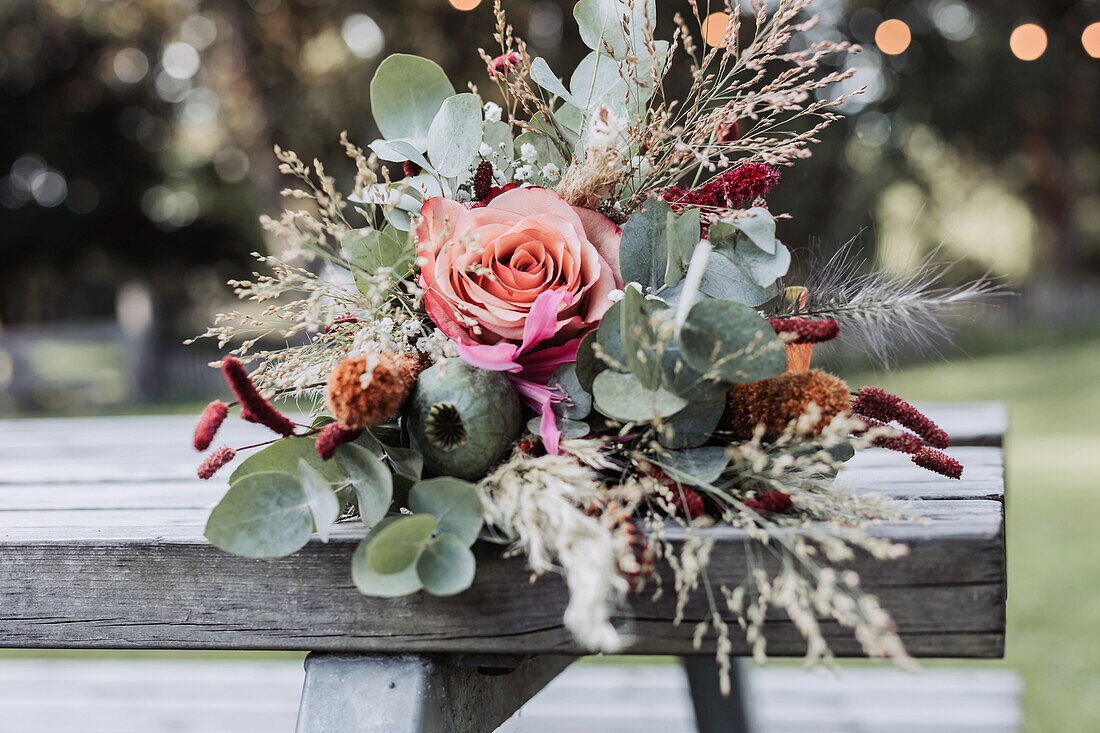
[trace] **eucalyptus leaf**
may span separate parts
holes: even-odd
[[[545,59],[541,57],[537,57],[531,62],[530,77],[541,87],[552,94],[571,104],[575,104],[573,97],[549,66]]]
[[[246,557],[278,557],[291,554],[306,544],[313,531],[314,522],[308,497],[294,474],[282,471],[251,472],[238,479],[212,511],[205,528],[205,536],[215,546],[227,552]]]
[[[574,14],[582,40],[591,49],[599,51],[609,48],[616,59],[622,60],[629,56],[640,56],[644,53],[645,39],[652,37],[652,27],[657,20],[656,0],[638,0],[629,3],[624,0],[580,0],[574,7]],[[626,31],[623,27],[624,15],[628,18]]]
[[[490,151],[488,159],[493,164],[495,171],[508,180],[511,180],[514,154],[512,135],[510,126],[506,123],[497,121],[488,121],[483,124],[482,140],[484,144],[488,146]]]
[[[604,314],[596,330],[596,339],[605,356],[625,367],[626,357],[623,348],[621,326],[621,317],[622,301],[617,301]],[[603,359],[596,357],[597,361],[605,366],[609,366]]]
[[[477,96],[469,92],[446,98],[431,124],[428,135],[428,156],[438,173],[446,177],[455,177],[465,173],[476,159],[482,140],[483,117],[481,104]]]
[[[785,371],[787,364],[785,349],[767,322],[752,308],[732,301],[709,298],[697,302],[692,308],[679,334],[679,348],[687,364],[705,374],[713,374],[724,381],[736,384],[753,382],[777,376]]]
[[[561,439],[585,438],[592,430],[588,422],[561,417],[557,417],[556,424],[561,434]],[[535,416],[529,420],[526,427],[529,432],[537,436],[542,437],[541,430],[541,416]]]
[[[729,389],[729,385],[719,381],[704,378],[703,373],[689,365],[683,357],[676,342],[666,344],[661,363],[662,373],[662,383],[665,388],[691,402],[703,402],[718,401],[724,403],[726,393]]]
[[[532,175],[528,180],[531,184],[540,185],[548,183],[541,172],[549,163],[557,166],[560,171],[564,171],[566,167],[566,161],[554,140],[551,136],[539,132],[527,131],[515,137],[514,146],[518,158],[524,145],[530,144],[534,147],[536,155],[535,162],[530,164],[532,169]],[[529,163],[525,161],[518,160],[513,164],[518,167]]]
[[[774,218],[766,208],[760,207],[754,207],[747,210],[745,214],[734,221],[734,225],[758,248],[768,254],[775,254],[777,241],[776,236],[776,224]]]
[[[723,446],[714,446],[672,451],[662,461],[662,465],[671,477],[680,482],[694,485],[711,484],[718,480],[730,462],[727,448]]]
[[[299,459],[299,479],[301,487],[306,496],[316,530],[322,542],[327,542],[331,526],[339,517],[341,506],[336,494],[323,476],[303,459]]]
[[[721,419],[725,409],[725,399],[719,399],[690,403],[678,412],[662,421],[662,426],[659,436],[659,442],[666,447],[676,449],[695,448],[703,445],[710,440]]]
[[[379,597],[397,597],[411,594],[423,588],[414,563],[400,573],[382,575],[371,570],[367,561],[367,551],[370,544],[381,530],[400,518],[392,516],[383,520],[370,531],[357,547],[353,555],[351,565],[352,579],[357,588],[364,594]]]
[[[645,389],[651,391],[659,388],[661,380],[661,369],[660,358],[656,348],[657,340],[655,330],[650,322],[650,313],[646,305],[646,299],[635,287],[627,286],[624,291],[624,296],[619,310],[621,339],[627,366]]]
[[[722,254],[715,252],[711,256],[701,281],[699,290],[705,295],[715,298],[732,301],[750,306],[759,306],[776,296],[777,290],[774,284],[763,287],[759,286],[744,271]],[[678,301],[682,283],[661,294],[663,298],[673,306]]]
[[[381,529],[368,546],[366,552],[367,566],[374,572],[383,575],[399,573],[414,565],[436,529],[436,520],[431,514],[415,514],[410,516],[402,516]]]
[[[396,474],[417,480],[422,476],[424,460],[422,455],[414,449],[394,446],[386,446],[385,452],[393,467]]]
[[[574,363],[576,376],[580,385],[586,392],[591,393],[592,383],[598,373],[608,368],[606,363],[595,354],[592,345],[597,342],[597,331],[593,330],[583,337],[578,348]],[[607,317],[605,313],[604,320]]]
[[[427,139],[416,140],[405,138],[392,140],[378,139],[370,143],[369,147],[380,159],[391,162],[397,162],[412,161],[430,172],[435,170],[423,155],[427,147]]]
[[[620,241],[620,270],[624,283],[636,282],[654,292],[664,285],[668,259],[668,249],[665,231],[668,216],[672,208],[663,200],[654,198],[646,201],[643,208],[635,211],[623,226]]]
[[[547,384],[548,388],[564,395],[564,399],[554,404],[555,411],[565,418],[572,420],[582,420],[589,414],[592,404],[591,393],[582,386],[577,374],[575,361],[561,365],[552,375]]]
[[[664,286],[671,287],[677,285],[686,273],[695,249],[700,240],[700,213],[698,208],[689,208],[680,216],[669,210],[666,216],[667,263],[665,271]]]
[[[597,375],[593,383],[593,391],[595,406],[598,411],[610,418],[624,422],[649,422],[655,419],[667,417],[676,413],[687,405],[686,400],[662,388],[655,390],[647,390],[634,375],[608,370]]]
[[[735,224],[724,221],[714,222],[708,235],[715,252],[722,255],[735,265],[756,285],[763,288],[773,285],[776,279],[787,273],[791,260],[789,250],[773,238],[771,251],[764,250],[746,236]]]
[[[385,59],[377,68],[370,84],[370,98],[373,116],[380,131],[386,139],[413,138],[428,138],[430,125],[446,99],[454,95],[454,89],[442,68],[433,61],[421,57],[404,54],[394,54]]]
[[[400,278],[409,271],[415,260],[415,250],[411,245],[410,238],[407,232],[401,232],[394,227],[389,226],[382,230],[361,230],[351,233],[344,238],[342,245],[343,254],[351,266],[357,287],[365,295],[378,288],[371,278],[383,268],[391,269],[393,277]]]
[[[573,103],[577,108],[590,112],[602,106],[606,106],[619,116],[626,112],[627,94],[627,83],[623,78],[619,64],[616,60],[598,51],[592,51],[577,66],[570,80],[570,87]]]
[[[440,477],[418,482],[409,493],[408,505],[413,512],[430,514],[437,520],[439,532],[446,532],[456,536],[471,545],[476,540],[483,523],[482,506],[476,487],[471,483],[452,477]]]
[[[416,572],[425,589],[430,593],[437,596],[448,596],[457,594],[469,588],[475,578],[476,562],[467,542],[453,534],[439,533],[427,546],[416,563]]]
[[[365,525],[372,526],[378,522],[386,515],[393,498],[393,483],[392,474],[379,457],[366,448],[352,443],[339,446],[335,454],[336,461],[347,474],[355,490],[361,519]]]
[[[254,454],[241,463],[229,478],[231,487],[252,474],[273,472],[296,476],[299,468],[299,459],[305,459],[308,464],[319,471],[330,485],[339,486],[346,482],[346,477],[342,470],[333,461],[323,461],[317,452],[314,437],[288,437],[279,440]]]

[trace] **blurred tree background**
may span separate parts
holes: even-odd
[[[275,143],[327,161],[330,171],[349,177],[351,168],[336,144],[341,129],[363,147],[375,137],[366,90],[377,62],[393,51],[416,53],[439,61],[459,87],[468,79],[489,89],[477,46],[492,49],[492,0],[0,0],[0,267],[0,385],[19,385],[20,374],[58,375],[61,361],[83,372],[126,372],[108,388],[91,379],[80,398],[51,399],[52,390],[12,389],[0,409],[83,409],[139,397],[163,400],[201,391],[200,368],[210,353],[187,354],[177,344],[203,328],[217,306],[227,301],[224,279],[250,271],[249,253],[267,247],[255,219],[280,207],[272,147]],[[1012,318],[1040,309],[1073,315],[1096,307],[1100,248],[1100,31],[1100,2],[993,0],[817,1],[812,7],[823,21],[794,41],[805,44],[823,37],[856,39],[864,50],[847,60],[858,72],[842,91],[865,85],[868,90],[842,107],[846,119],[826,131],[811,160],[787,170],[770,206],[793,217],[780,225],[787,244],[829,251],[855,235],[869,258],[902,270],[942,243],[941,257],[962,260],[953,273],[963,279],[989,270],[1042,297],[1015,299]],[[569,21],[573,0],[506,0],[504,5],[517,32],[556,69],[570,69],[584,52]],[[40,346],[52,336],[73,345],[112,321],[120,348],[68,358]],[[688,4],[660,1],[658,35],[670,37],[674,11],[688,12]]]

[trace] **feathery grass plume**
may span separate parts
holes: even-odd
[[[807,297],[803,303],[780,302],[770,315],[776,317],[802,316],[814,319],[833,318],[845,335],[845,343],[852,343],[869,356],[887,367],[892,365],[901,346],[914,346],[923,353],[938,353],[939,344],[951,344],[953,328],[949,319],[968,307],[989,303],[992,298],[1008,294],[1007,289],[989,276],[961,285],[948,285],[948,277],[957,262],[938,263],[938,247],[905,274],[894,274],[878,268],[865,271],[865,262],[858,252],[857,239],[853,237],[824,262],[809,262],[805,283]]]
[[[203,411],[194,434],[193,443],[196,450],[203,451],[208,448],[228,413],[228,406],[220,400],[213,400]]]
[[[622,648],[623,639],[611,623],[611,612],[621,603],[630,586],[619,572],[619,546],[611,530],[594,517],[587,516],[583,508],[594,503],[600,494],[601,485],[592,469],[565,455],[531,456],[517,449],[509,459],[478,484],[487,523],[515,539],[512,551],[524,554],[532,571],[538,575],[557,569],[564,575],[570,596],[563,622],[580,644],[593,651],[612,653]]]

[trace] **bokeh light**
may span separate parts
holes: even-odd
[[[450,4],[457,10],[466,11],[472,10],[480,4],[481,0],[449,0]]]
[[[359,58],[370,58],[376,56],[383,50],[385,40],[383,32],[374,20],[366,14],[357,13],[351,15],[344,21],[341,32],[342,38],[350,50]]]
[[[1010,48],[1013,54],[1018,58],[1025,61],[1037,60],[1045,52],[1047,45],[1047,35],[1044,29],[1037,24],[1029,23],[1018,26],[1012,31],[1009,41]]]
[[[875,42],[880,51],[888,55],[897,55],[903,53],[909,46],[911,42],[911,31],[906,23],[897,19],[889,19],[881,23],[875,31]]]
[[[1082,33],[1081,40],[1084,49],[1088,55],[1094,58],[1100,58],[1100,22],[1094,22],[1086,27]]]
[[[716,12],[707,16],[703,21],[701,25],[701,33],[705,42],[709,45],[715,47],[724,47],[726,44],[726,32],[730,19],[730,14],[723,12]]]

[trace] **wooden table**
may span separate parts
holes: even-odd
[[[350,582],[349,557],[365,530],[356,521],[337,526],[327,545],[315,540],[289,558],[250,560],[227,555],[208,545],[202,534],[208,510],[225,491],[225,482],[196,480],[197,457],[188,445],[193,417],[138,417],[0,421],[0,647],[310,650],[298,731],[491,731],[583,651],[560,621],[567,598],[563,582],[550,576],[530,585],[522,559],[502,560],[496,547],[478,547],[478,576],[470,591],[443,600],[425,594],[387,600],[362,597]],[[920,657],[999,657],[1003,654],[1006,598],[1002,437],[1007,419],[997,404],[928,407],[928,411],[956,440],[949,452],[966,465],[963,481],[950,481],[917,469],[904,456],[877,449],[858,456],[841,475],[858,487],[906,499],[924,521],[886,525],[875,531],[910,544],[908,557],[884,564],[859,557],[852,566],[892,615],[911,654]],[[713,648],[692,649],[692,627],[708,613],[703,601],[689,606],[684,624],[672,626],[673,598],[654,601],[635,597],[625,627],[632,637],[629,654],[707,655]],[[733,730],[727,716],[738,714],[736,698],[721,704],[715,697],[713,669],[705,656],[688,663],[701,730]],[[719,537],[711,561],[711,577],[738,578],[745,572],[744,543],[739,530],[711,529]],[[769,655],[801,655],[804,645],[790,622],[778,617],[767,622]],[[859,646],[846,631],[824,621],[821,628],[838,655],[859,655]],[[251,443],[263,430],[234,420],[219,438],[234,446]],[[749,650],[735,637],[735,654]]]

